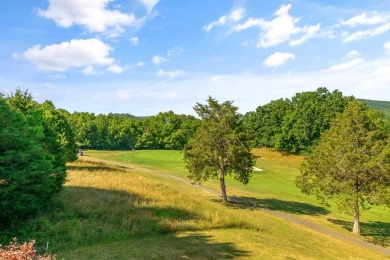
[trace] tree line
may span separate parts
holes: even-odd
[[[353,100],[353,97],[349,97],[343,96],[341,92],[337,90],[330,92],[325,88],[319,88],[315,91],[298,93],[290,99],[279,99],[257,108],[256,111],[246,113],[244,117],[244,124],[247,129],[252,132],[252,147],[259,147],[265,146],[277,150],[292,153],[309,153],[318,142],[322,133],[330,127],[330,123],[339,113],[343,112],[349,101]]]
[[[114,114],[110,113],[107,115],[82,112],[65,113],[69,123],[75,135],[75,139],[78,146],[85,149],[118,150],[145,149],[182,149],[189,139],[194,133],[200,121],[191,115],[178,115],[171,111],[167,112],[159,112],[156,116],[152,116],[141,119],[120,114]]]

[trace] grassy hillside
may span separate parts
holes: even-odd
[[[367,106],[375,110],[379,111],[383,113],[387,119],[390,119],[390,101],[381,101],[362,99],[356,99],[360,102],[367,104]]]
[[[323,235],[259,211],[255,211],[232,205],[225,205],[215,196],[164,176],[139,170],[90,161],[85,157],[69,165],[68,178],[65,189],[58,198],[62,205],[50,210],[48,214],[26,224],[32,231],[32,237],[39,238],[38,245],[45,245],[45,241],[50,241],[49,250],[58,254],[59,258],[70,259],[387,259],[382,255],[338,240],[329,236]]]
[[[255,172],[248,185],[243,185],[235,181],[231,178],[227,178],[227,190],[228,196],[235,196],[243,200],[249,201],[263,207],[295,215],[301,218],[344,233],[349,234],[352,228],[352,217],[339,213],[333,208],[327,208],[319,204],[314,197],[303,194],[300,191],[295,185],[295,177],[299,172],[299,167],[304,158],[301,156],[283,156],[282,154],[265,149],[255,149],[254,153],[259,156],[256,166],[264,171],[259,172]],[[182,159],[182,155],[180,151],[136,151],[135,153],[123,151],[88,151],[87,154],[94,157],[121,162],[133,163],[146,166],[153,169],[159,169],[176,175],[185,178],[188,174]],[[363,239],[382,245],[390,246],[390,211],[381,207],[373,207],[368,210],[362,212],[361,218]],[[216,191],[220,191],[219,180],[211,180],[201,185]]]

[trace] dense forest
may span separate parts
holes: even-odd
[[[348,102],[354,98],[345,96],[338,90],[330,92],[325,88],[319,88],[315,91],[298,93],[290,99],[279,99],[258,107],[254,112],[249,112],[242,116],[245,129],[252,134],[252,147],[258,147],[265,146],[277,150],[292,153],[308,153],[317,144],[322,133],[329,128],[330,123],[337,114],[343,112]],[[176,114],[172,111],[162,112],[154,116],[146,117],[138,117],[131,114],[111,114],[106,115],[82,112],[75,112],[71,114],[65,111],[61,111],[66,117],[75,135],[76,142],[79,147],[85,149],[119,150],[138,149],[182,149],[195,132],[199,124],[199,120],[193,116]],[[372,102],[366,102],[368,106],[386,112],[387,107],[385,102],[376,103]]]

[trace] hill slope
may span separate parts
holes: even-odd
[[[357,99],[359,102],[364,103],[369,107],[377,111],[379,111],[383,113],[387,119],[390,119],[390,101],[382,101],[363,99]]]

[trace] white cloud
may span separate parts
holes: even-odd
[[[219,76],[214,76],[210,78],[210,81],[214,83],[216,83],[220,81],[221,79],[221,77]]]
[[[289,4],[287,5],[282,5],[274,14],[275,18],[269,21],[267,21],[262,18],[248,18],[248,20],[241,24],[234,25],[233,31],[242,31],[248,29],[252,27],[260,27],[261,31],[257,45],[259,47],[263,47],[265,48],[277,45],[287,41],[290,41],[289,44],[294,46],[299,45],[314,37],[320,28],[320,24],[308,26],[299,27],[295,25],[300,21],[300,18],[295,18],[289,15],[289,11],[293,5]],[[300,39],[294,40],[290,40],[291,38],[294,35],[301,35]]]
[[[204,26],[204,30],[209,31],[213,28],[217,26],[222,26],[228,23],[229,22],[237,22],[241,20],[244,16],[246,11],[242,8],[238,8],[234,10],[230,13],[230,14],[222,16],[219,19],[212,22]]]
[[[374,13],[370,16],[369,17],[366,13],[362,13],[362,14],[355,16],[345,21],[343,20],[340,21],[340,24],[343,25],[351,27],[354,27],[358,25],[372,25],[381,23],[385,23],[388,19],[388,17],[386,15],[377,13]]]
[[[142,61],[139,61],[136,65],[137,67],[141,67],[146,65],[146,63]]]
[[[388,31],[390,31],[390,23],[387,23],[380,26],[373,28],[365,30],[358,31],[351,33],[346,32],[344,33],[345,39],[344,37],[344,42],[349,42],[358,40],[366,38],[370,38],[387,32]]]
[[[390,55],[390,42],[386,42],[384,45],[385,51],[385,53]]]
[[[354,58],[360,56],[361,53],[358,51],[354,50],[349,52],[345,55],[347,58]]]
[[[130,38],[130,41],[132,45],[137,46],[139,43],[139,38],[137,37],[134,37]]]
[[[180,55],[184,53],[185,51],[182,47],[176,46],[174,48],[167,51],[166,55],[169,57],[173,55]]]
[[[159,0],[138,0],[143,4],[144,4],[145,7],[148,13],[152,12],[151,11],[155,6],[156,5],[158,4]]]
[[[310,39],[318,32],[320,28],[320,24],[317,24],[317,25],[305,27],[303,27],[303,31],[305,31],[305,33],[300,39],[296,40],[291,40],[289,44],[293,46],[300,45]]]
[[[356,66],[362,63],[364,60],[360,58],[356,58],[347,62],[334,65],[329,68],[328,69],[328,70],[333,71],[337,71],[346,70]]]
[[[131,98],[131,94],[129,90],[119,90],[117,91],[116,92],[116,98],[121,101],[125,101],[130,99]]]
[[[390,82],[390,66],[382,66],[384,67],[380,67],[376,69],[373,73],[374,76],[388,77],[387,78]]]
[[[238,24],[234,26],[233,30],[236,31],[240,31],[248,29],[252,27],[261,27],[265,25],[266,23],[266,21],[261,18],[258,18],[258,19],[250,17],[248,20],[241,24]]]
[[[166,62],[167,62],[170,60],[166,58],[158,55],[156,55],[152,58],[152,62],[155,64],[160,64]]]
[[[229,19],[235,22],[237,22],[241,20],[245,15],[246,10],[242,8],[238,8],[238,9],[233,10],[229,16]]]
[[[23,53],[23,57],[24,57],[36,65],[40,70],[65,71],[73,67],[84,67],[94,65],[111,65],[114,63],[114,59],[109,57],[109,53],[111,50],[110,46],[97,39],[96,38],[82,40],[74,39],[68,42],[63,42],[59,44],[49,45],[44,47],[37,45],[27,50]]]
[[[268,57],[264,62],[263,64],[268,67],[273,68],[279,67],[279,66],[283,65],[289,60],[295,59],[295,55],[291,53],[287,53],[277,52]]]
[[[107,9],[107,4],[113,0],[49,0],[49,6],[47,10],[38,9],[38,13],[39,15],[48,19],[53,19],[58,26],[68,28],[76,24],[85,28],[90,32],[107,33],[105,34],[111,37],[117,37],[124,31],[123,26],[138,26],[139,23],[133,13],[123,13],[117,10],[111,10]]]
[[[90,66],[85,67],[82,71],[83,74],[88,75],[96,75],[97,73],[97,72],[94,67],[95,66],[90,65]]]
[[[162,69],[161,69],[157,72],[157,76],[162,77],[175,78],[180,76],[184,74],[184,71],[180,70],[166,71]]]
[[[112,65],[108,67],[107,70],[108,71],[110,72],[119,74],[123,72],[125,69],[117,65]]]

